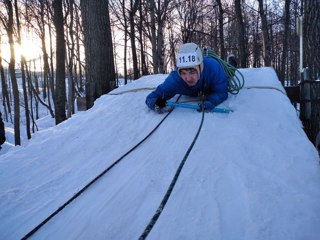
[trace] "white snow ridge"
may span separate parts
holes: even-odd
[[[147,238],[152,239],[272,240],[318,240],[320,235],[320,167],[317,151],[307,138],[296,112],[272,68],[240,69],[246,80],[245,86],[238,95],[232,95],[218,107],[231,108],[233,113],[205,113],[203,125],[198,138],[185,163],[174,188],[159,218]],[[112,91],[118,95],[107,94],[98,99],[92,109],[76,114],[60,125],[38,132],[26,146],[13,148],[0,157],[0,239],[21,239],[108,167],[150,133],[165,116],[149,110],[144,102],[150,91],[165,79],[166,75],[151,75]],[[143,232],[158,208],[186,152],[193,140],[200,124],[202,114],[195,110],[175,108],[153,134],[32,235],[30,239],[138,239]],[[182,97],[180,101],[193,99]]]

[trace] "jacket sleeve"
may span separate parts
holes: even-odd
[[[146,98],[146,100],[145,102],[148,107],[153,110],[154,110],[155,106],[155,104],[158,98],[163,98],[167,100],[175,96],[176,94],[175,87],[176,89],[176,81],[174,72],[172,72],[165,80],[164,82],[157,87],[155,91],[151,92]]]
[[[208,76],[209,76],[208,80],[211,91],[211,92],[212,93],[207,96],[207,100],[209,101],[215,106],[219,105],[222,102],[227,99],[228,95],[228,78],[224,71],[218,62],[214,61],[216,62],[212,64],[209,64],[212,66],[208,69],[209,73]]]

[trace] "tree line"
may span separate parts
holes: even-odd
[[[297,33],[297,18],[303,15],[304,65],[309,67],[313,76],[318,77],[320,62],[319,45],[320,5],[319,1],[307,0],[288,0],[282,1],[266,0],[135,0],[3,0],[0,3],[0,42],[5,36],[10,47],[10,59],[7,64],[0,55],[0,71],[4,117],[7,121],[13,118],[15,131],[15,144],[20,146],[20,106],[23,104],[28,138],[31,138],[31,132],[36,130],[35,120],[39,117],[37,112],[39,104],[45,106],[58,124],[71,116],[75,110],[74,102],[76,97],[86,97],[87,108],[91,108],[97,98],[118,86],[117,79],[122,76],[126,85],[128,79],[135,79],[148,74],[166,73],[175,67],[176,59],[176,49],[183,42],[195,42],[202,47],[212,49],[224,60],[229,53],[233,53],[237,56],[239,67],[250,67],[273,66],[282,83],[289,79],[292,84],[297,84],[300,78],[299,65],[299,37]],[[20,44],[32,32],[41,44],[41,71],[36,70],[36,60],[28,60],[23,56],[19,59],[15,59],[15,45]],[[6,63],[10,73],[7,78],[4,71]],[[18,80],[23,90],[19,93]],[[17,68],[21,73],[17,78]]]
[[[26,130],[28,139],[32,138],[30,134],[38,129],[35,120],[39,118],[38,110],[40,104],[47,108],[57,125],[70,117],[75,111],[74,101],[76,97],[86,96],[88,108],[92,107],[94,100],[113,89],[115,85],[115,78],[111,32],[108,1],[72,0],[2,0],[0,6],[0,40],[5,36],[10,48],[10,60],[6,61],[0,52],[0,71],[2,91],[2,102],[5,121],[11,121],[13,115],[15,145],[21,145],[20,132],[20,125],[21,119],[20,112],[21,106],[23,106],[26,122]],[[41,54],[40,59],[26,60],[25,56],[21,55],[21,59],[16,59],[15,52],[17,44],[21,46],[24,39],[29,38],[32,32],[39,40],[41,47]],[[5,62],[8,66],[9,78],[5,73]],[[41,70],[35,70],[41,61]],[[19,86],[22,86],[22,91],[19,91]]]

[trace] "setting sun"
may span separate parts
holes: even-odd
[[[16,61],[20,60],[21,55],[24,56],[27,61],[38,59],[41,54],[41,46],[39,42],[28,39],[24,39],[22,42],[21,46],[16,42],[14,48],[15,46],[15,55]],[[10,47],[7,41],[2,41],[1,46],[1,55],[4,60],[8,63],[10,60]]]
[[[41,49],[39,43],[37,43],[28,39],[24,39],[26,40],[23,40],[21,46],[18,44],[15,45],[16,51],[16,56],[20,57],[21,55],[25,57],[27,61],[39,58],[39,57],[41,54]]]

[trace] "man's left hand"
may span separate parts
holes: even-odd
[[[200,112],[205,111],[205,112],[212,111],[215,107],[216,106],[209,101],[205,101],[201,104],[199,104],[200,108],[199,110]]]

